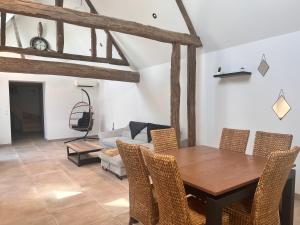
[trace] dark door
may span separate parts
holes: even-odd
[[[13,140],[26,138],[37,137],[44,137],[44,128],[43,97],[43,85],[40,83],[33,83],[13,82],[9,82],[10,100],[11,122],[11,131]]]

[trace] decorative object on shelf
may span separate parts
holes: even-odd
[[[243,71],[238,71],[240,72],[225,73],[217,74],[213,76],[216,78],[226,78],[230,77],[243,76],[251,76],[252,74],[251,72]]]
[[[41,22],[39,22],[38,27],[38,35],[37,37],[33,37],[30,42],[30,46],[34,49],[42,51],[46,51],[49,50],[49,45],[48,41],[44,38],[42,37],[43,35],[43,27]]]
[[[291,109],[291,108],[287,101],[286,100],[283,90],[281,88],[279,96],[276,102],[275,102],[273,106],[273,110],[280,120],[282,120],[287,114]]]
[[[263,54],[262,57],[260,64],[258,68],[258,70],[262,76],[265,76],[268,71],[270,67],[266,60],[265,54]]]

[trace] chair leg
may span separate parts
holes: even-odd
[[[130,217],[129,221],[129,225],[137,224],[139,222],[137,220],[132,217]]]

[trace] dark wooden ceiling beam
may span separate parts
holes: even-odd
[[[131,82],[136,83],[140,81],[140,74],[137,72],[126,71],[113,69],[90,66],[77,64],[64,63],[60,62],[42,61],[25,59],[12,58],[0,57],[0,72],[15,73],[35,74],[42,75],[53,75],[64,76],[77,77],[98,79],[111,80],[116,81]]]
[[[95,28],[91,28],[91,54],[93,58],[96,58],[97,56],[97,39],[96,30]],[[95,14],[97,14],[97,12],[95,8],[93,7],[92,3],[88,0],[86,0],[86,2],[88,5],[90,9],[90,13]]]
[[[87,4],[90,9],[91,13],[95,14],[99,14],[98,13],[96,9],[90,0],[85,0]]]
[[[196,130],[196,75],[196,68],[197,64],[196,59],[196,47],[192,45],[188,45],[187,50],[187,108],[188,130],[188,146],[195,146],[196,144],[196,135],[197,137]],[[177,5],[183,17],[186,24],[191,35],[196,36],[197,36],[197,33],[182,1],[183,0],[176,0]]]
[[[56,39],[57,43],[57,52],[62,53],[63,53],[64,47],[64,23],[60,20],[58,21],[56,21],[56,25],[57,37]],[[58,7],[63,7],[63,0],[55,0],[55,5]]]
[[[5,46],[6,42],[6,13],[2,12],[1,13],[1,46]]]
[[[91,57],[93,56],[88,56],[78,55],[66,53],[61,53],[49,51],[41,51],[30,48],[23,49],[21,48],[0,46],[0,52],[9,52],[19,54],[29,55],[42,57],[53,58],[62,59],[73,60],[91,62],[102,63],[106,63],[114,65],[127,66],[129,66],[123,60],[119,59],[110,59],[98,57],[96,58]]]
[[[105,31],[108,37],[110,38],[113,45],[117,51],[122,60],[127,64],[130,65],[127,59],[127,58],[123,52],[114,38],[110,32],[106,30],[107,31]]]
[[[190,33],[191,35],[196,36],[197,36],[197,34],[192,22],[190,18],[182,1],[183,0],[176,0],[176,2],[183,17]]]
[[[112,55],[113,47],[111,39],[108,35],[107,37],[106,48],[106,56],[108,59],[112,59]]]
[[[78,11],[64,8],[36,3],[26,0],[0,0],[0,11],[34,17],[60,21],[80,26],[113,31],[119,32],[154,40],[161,42],[172,43],[176,43],[184,45],[193,45],[197,47],[202,46],[200,39],[198,37],[187,34],[170,31],[151,26],[147,26],[139,23],[98,15]]]
[[[97,56],[97,37],[96,30],[95,28],[91,28],[91,54],[93,58],[96,58]]]
[[[20,36],[19,30],[16,22],[15,16],[13,16],[11,20],[13,25],[15,35],[18,47],[21,48],[23,48],[22,42]],[[20,54],[21,56],[21,58],[25,59],[25,55],[24,54]]]
[[[116,41],[110,32],[111,31],[105,30],[107,36],[110,38],[113,45],[117,51],[122,60],[124,60],[125,63],[129,65],[129,63],[126,57]],[[90,8],[90,12],[94,14],[99,14],[98,12],[90,0],[86,0],[86,2],[89,8]]]

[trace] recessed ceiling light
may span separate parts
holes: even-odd
[[[153,13],[152,16],[154,19],[158,19],[156,18],[158,17],[156,13]]]

